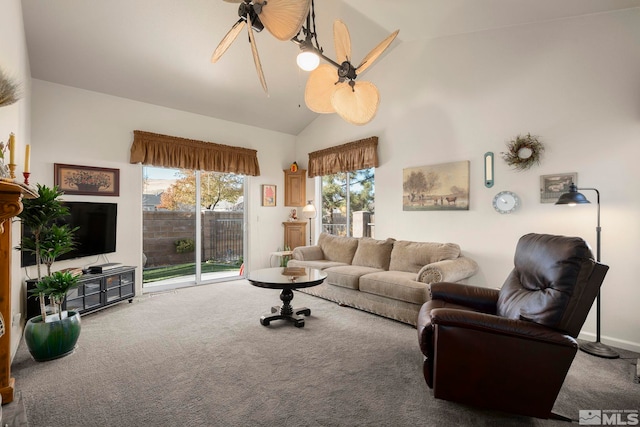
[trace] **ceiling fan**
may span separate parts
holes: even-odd
[[[392,33],[367,54],[360,64],[355,68],[352,63],[350,35],[347,26],[339,19],[334,22],[334,42],[337,59],[336,63],[323,55],[321,50],[315,49],[317,53],[331,64],[323,64],[310,73],[305,90],[305,102],[309,109],[318,113],[336,113],[347,122],[358,125],[363,125],[374,119],[380,100],[379,91],[373,83],[369,82],[356,81],[357,76],[370,67],[374,62],[389,46],[397,36],[399,29]]]
[[[248,35],[254,61],[260,82],[265,92],[268,93],[267,85],[262,68],[255,41],[253,30],[259,32],[266,28],[277,40],[288,41],[298,34],[309,12],[311,0],[223,0],[229,3],[240,3],[238,11],[239,19],[223,38],[215,50],[211,59],[213,63],[217,62],[235,40],[248,23]]]

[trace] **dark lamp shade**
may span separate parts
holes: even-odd
[[[572,182],[569,192],[565,193],[560,196],[558,200],[555,204],[558,205],[571,204],[587,204],[591,202],[581,193],[577,192],[578,188]]]

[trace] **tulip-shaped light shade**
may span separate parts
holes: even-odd
[[[305,50],[303,49],[298,55],[296,59],[297,64],[302,70],[307,71],[313,71],[318,67],[320,62],[320,58],[314,51],[310,50]]]
[[[309,243],[310,247],[312,245],[311,226],[311,220],[315,218],[316,218],[317,212],[312,200],[309,200],[306,206],[304,206],[302,212],[305,217],[309,220]]]

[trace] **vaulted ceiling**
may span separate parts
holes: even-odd
[[[295,59],[299,49],[295,44],[276,40],[265,30],[255,36],[269,90],[268,97],[262,90],[254,67],[248,38],[243,33],[216,64],[210,62],[212,52],[237,19],[238,4],[215,0],[22,0],[28,54],[33,78],[295,135],[318,116],[304,105],[304,89],[308,73],[298,70]],[[328,57],[335,57],[332,36],[332,22],[341,18],[350,29],[354,62],[359,62],[370,50],[395,29],[401,29],[390,50],[401,43],[517,25],[640,6],[639,0],[317,0],[315,9],[319,41]]]

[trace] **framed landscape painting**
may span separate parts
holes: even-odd
[[[403,169],[403,210],[409,211],[469,210],[469,179],[470,161],[460,161],[427,166]]]
[[[74,195],[119,196],[119,169],[115,169],[95,167],[62,164],[54,163],[54,184],[60,188],[65,194]]]

